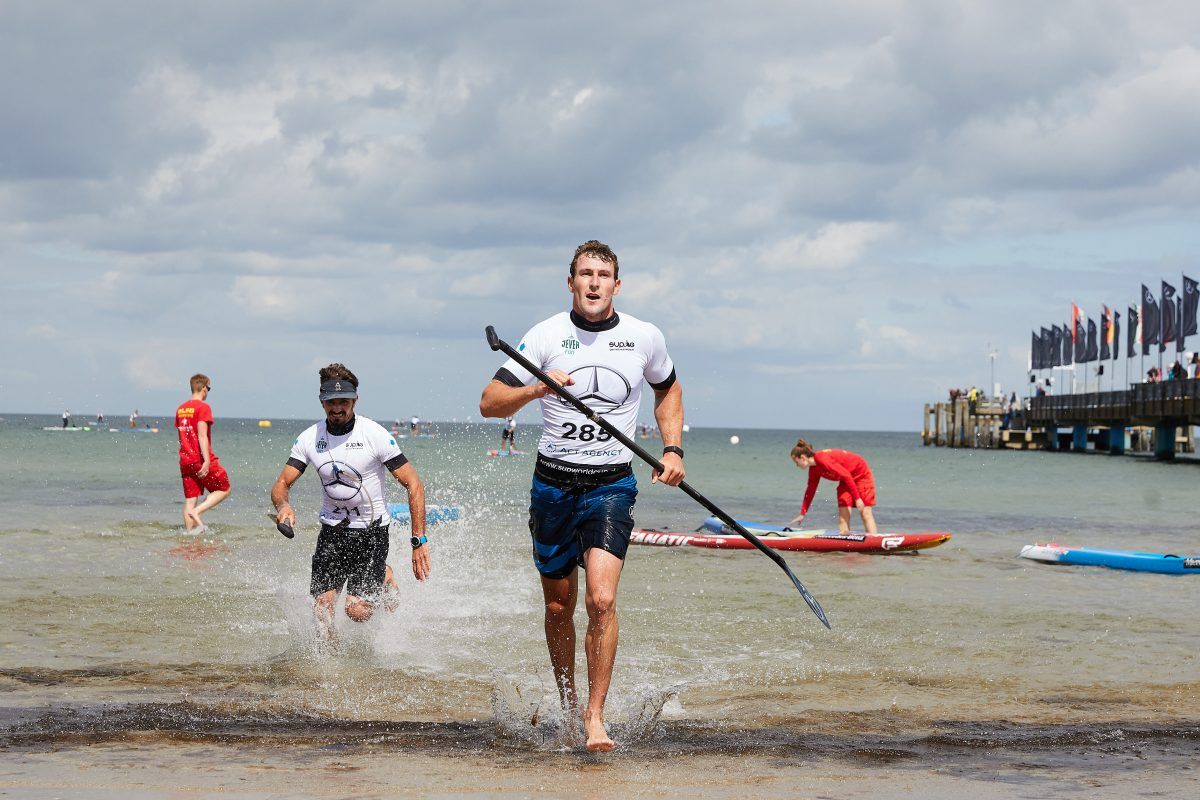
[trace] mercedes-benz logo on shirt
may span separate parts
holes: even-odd
[[[352,500],[359,494],[362,484],[362,475],[357,470],[343,462],[331,460],[322,464],[318,467],[318,472],[325,494],[332,499],[343,503]]]
[[[575,382],[569,389],[581,401],[600,414],[606,414],[615,410],[627,401],[632,392],[632,387],[622,374],[611,368],[598,365],[591,365],[578,368],[569,373]],[[568,405],[567,401],[560,398],[561,403]]]

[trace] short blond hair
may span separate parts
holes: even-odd
[[[201,373],[197,373],[190,378],[190,383],[191,391],[194,393],[206,388],[210,385],[210,379],[205,375]]]

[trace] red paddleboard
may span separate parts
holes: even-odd
[[[776,535],[756,534],[763,543],[773,549],[791,551],[889,553],[906,552],[935,547],[950,539],[952,534],[941,532],[868,534],[864,533],[841,533],[835,530],[799,531]],[[755,548],[750,541],[737,534],[695,533],[633,529],[631,543],[652,546],[674,547],[687,546],[705,548],[746,550]]]

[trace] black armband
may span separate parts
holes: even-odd
[[[681,448],[677,446],[670,445],[663,448],[663,454],[664,456],[669,453],[673,453],[677,455],[682,459],[684,456],[684,452]]]
[[[291,466],[296,469],[301,473],[303,473],[307,467],[307,463],[292,457],[288,457],[287,466]]]

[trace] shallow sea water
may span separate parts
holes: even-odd
[[[214,444],[234,483],[234,496],[208,515],[208,535],[184,537],[173,432],[44,432],[55,418],[6,414],[0,432],[0,698],[0,795],[28,797],[295,796],[500,795],[887,796],[1073,797],[1193,794],[1200,739],[1200,633],[1195,622],[1200,579],[1041,565],[1015,558],[1021,546],[1034,541],[1200,554],[1194,506],[1200,466],[1118,456],[922,449],[916,434],[697,429],[685,440],[690,483],[737,517],[786,523],[798,508],[804,476],[786,457],[796,435],[866,454],[876,474],[881,529],[951,531],[950,543],[916,555],[790,554],[787,562],[823,605],[834,627],[826,632],[775,565],[757,553],[632,547],[620,587],[621,643],[609,714],[619,752],[599,758],[562,747],[542,637],[540,598],[524,520],[532,458],[487,458],[500,427],[440,425],[437,437],[401,441],[426,484],[430,502],[462,505],[464,520],[430,528],[435,574],[425,585],[407,575],[407,531],[393,525],[393,557],[404,595],[400,610],[359,626],[339,618],[340,646],[329,652],[314,641],[306,592],[318,494],[307,474],[293,490],[303,519],[295,541],[283,540],[266,519],[268,491],[304,421],[277,421],[272,428],[218,418]],[[706,513],[679,491],[651,484],[641,468],[638,525],[681,530],[697,528]],[[832,486],[823,486],[808,522],[834,525]],[[532,451],[533,428],[521,427],[517,443]]]

